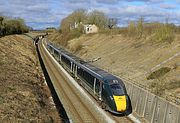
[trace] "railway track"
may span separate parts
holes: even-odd
[[[133,123],[132,119],[131,121],[127,116],[118,117],[120,116],[112,116],[116,123]]]
[[[66,111],[69,116],[70,120],[71,120],[74,122],[82,123],[85,122],[92,123],[105,122],[105,121],[100,115],[100,113],[96,112],[89,104],[82,96],[80,91],[75,88],[73,84],[66,79],[63,75],[62,72],[57,66],[54,62],[52,58],[51,59],[47,52],[44,48],[42,42],[40,42],[39,45],[39,50],[44,63],[49,74],[52,82],[59,98],[60,98]],[[129,123],[133,123],[132,122],[128,117],[124,117],[112,116],[111,114],[107,113],[108,116],[112,118],[115,122]]]
[[[40,47],[40,52],[44,61],[45,61],[46,68],[51,75],[50,76],[52,80],[55,84],[56,81],[56,85],[57,89],[55,90],[61,90],[59,94],[60,94],[60,97],[65,101],[62,101],[66,103],[67,106],[65,107],[68,107],[68,111],[71,112],[72,116],[71,117],[74,121],[75,122],[92,122],[96,123],[100,121],[99,120],[97,116],[93,114],[92,113],[88,107],[84,103],[83,98],[79,97],[78,93],[77,92],[67,80],[61,75],[59,70],[58,69],[52,61],[48,56],[43,50],[42,44]]]

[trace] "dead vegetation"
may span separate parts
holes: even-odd
[[[75,53],[79,51],[83,48],[82,43],[83,42],[78,40],[78,39],[74,39],[68,42],[68,49],[69,49],[73,52]]]
[[[38,63],[38,59],[36,55],[35,49],[33,47],[31,40],[28,40],[22,36],[12,35],[14,36],[7,36],[0,39],[0,121],[5,123],[12,122],[27,122],[42,123],[46,122],[50,123],[55,122],[59,122],[59,117],[55,107],[51,104],[49,99],[50,93],[46,86],[42,77],[42,73]]]

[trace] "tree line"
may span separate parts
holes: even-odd
[[[25,33],[29,31],[29,27],[25,25],[25,23],[23,19],[19,18],[11,19],[1,16],[0,17],[0,37],[7,35],[14,34],[20,34]]]

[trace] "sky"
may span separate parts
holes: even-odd
[[[145,22],[164,22],[168,17],[169,23],[173,23],[177,25],[180,25],[180,0],[0,0],[0,15],[11,17],[19,17],[24,19],[27,25],[32,27],[35,29],[44,29],[48,27],[54,27],[59,28],[61,20],[65,17],[67,16],[75,10],[83,8],[83,9],[87,9],[88,11],[97,10],[103,11],[109,18],[114,18],[118,19],[118,24],[119,26],[123,26],[127,25],[129,21],[137,21],[140,17],[144,17]]]

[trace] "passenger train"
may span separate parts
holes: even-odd
[[[122,80],[101,69],[94,66],[86,62],[72,54],[64,50],[65,49],[55,47],[52,43],[47,43],[47,48],[49,51],[55,58],[64,68],[67,72],[68,72],[76,79],[78,83],[84,87],[94,98],[98,101],[102,108],[114,114],[119,115],[129,115],[132,111],[131,102],[126,90],[125,86]]]

